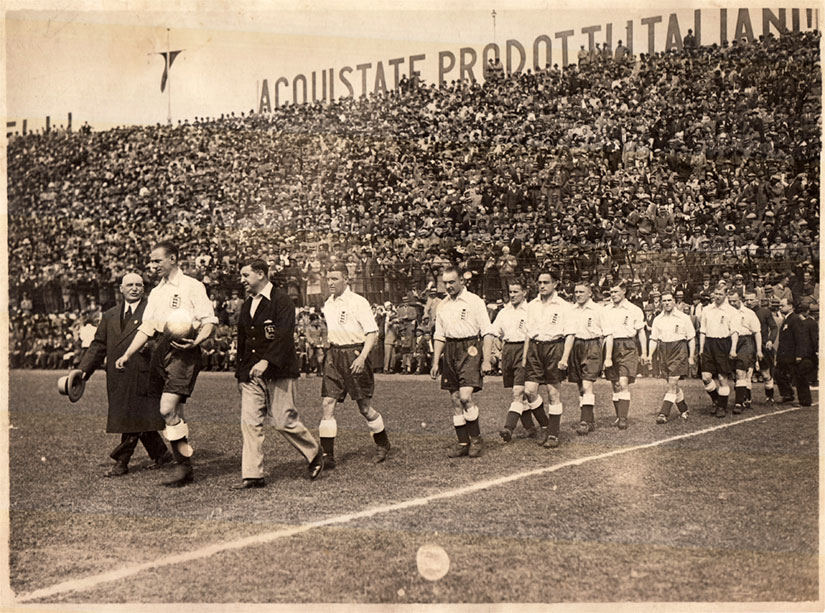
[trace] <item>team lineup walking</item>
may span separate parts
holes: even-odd
[[[457,444],[447,447],[445,458],[481,458],[484,448],[478,399],[496,360],[504,387],[513,391],[507,408],[485,407],[499,414],[503,426],[498,434],[504,444],[510,443],[520,422],[524,430],[517,438],[533,440],[547,450],[561,446],[562,383],[574,383],[578,391],[577,436],[595,432],[597,408],[609,404],[605,398],[597,401],[594,383],[602,377],[610,382],[617,434],[655,408],[631,403],[631,387],[647,365],[651,376],[665,380],[661,407],[654,414],[655,424],[668,424],[674,407],[683,422],[692,415],[679,382],[699,374],[711,402],[704,413],[720,418],[740,414],[752,407],[754,378],[762,377],[765,403],[774,403],[774,378],[778,380],[783,402],[794,400],[794,386],[801,406],[810,406],[818,332],[817,321],[794,312],[794,304],[782,298],[779,317],[759,305],[755,293],[720,278],[711,292],[712,301],[688,316],[682,292],[668,288],[651,294],[652,320],[628,298],[628,280],[611,280],[604,293],[583,278],[569,283],[573,300],[564,299],[558,290],[563,276],[553,267],[540,270],[532,283],[516,277],[507,280],[509,301],[491,311],[483,300],[466,288],[463,270],[448,264],[437,281],[444,286],[444,298],[433,304],[431,376],[448,392]],[[385,418],[372,406],[377,384],[372,363],[380,331],[371,304],[350,288],[349,269],[340,263],[326,273],[330,295],[321,309],[329,346],[320,359],[322,416],[317,441],[299,418],[294,386],[299,378],[295,303],[270,280],[268,263],[258,258],[239,264],[239,275],[247,296],[239,309],[236,365],[243,439],[240,490],[266,486],[263,451],[264,425],[272,424],[305,459],[310,481],[339,465],[335,453],[338,430],[335,411],[349,397],[355,402],[375,445],[374,464],[386,462],[392,448]],[[173,459],[171,476],[162,483],[177,487],[194,482],[193,449],[182,410],[201,368],[201,344],[210,337],[215,319],[202,285],[179,272],[179,247],[167,241],[152,248],[149,266],[160,282],[143,302],[143,279],[132,272],[124,276],[121,287],[125,302],[110,313],[129,320],[136,308],[129,346],[113,361],[114,377],[138,354],[153,365],[142,407],[167,424],[163,432],[172,449],[170,454],[154,431],[126,435],[111,457],[119,463],[106,476],[123,476],[137,441],[143,439],[158,468]],[[105,355],[105,329],[101,327],[78,372],[87,379]],[[528,301],[528,288],[535,288],[537,295]],[[139,353],[150,340],[153,350]],[[735,402],[730,408],[731,383]]]

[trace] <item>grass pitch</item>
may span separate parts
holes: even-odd
[[[196,483],[176,491],[158,486],[164,472],[141,470],[150,462],[141,447],[133,457],[130,474],[113,480],[102,477],[111,464],[107,454],[120,438],[105,433],[105,376],[95,375],[80,402],[71,404],[54,391],[55,372],[15,371],[10,372],[10,517],[11,585],[19,597],[53,585],[231,541],[448,492],[436,500],[353,519],[170,566],[150,565],[142,572],[37,599],[38,603],[145,602],[542,603],[624,601],[815,601],[818,597],[818,409],[802,409],[599,459],[592,458],[739,420],[711,418],[703,409],[709,402],[698,381],[687,382],[685,393],[693,417],[686,423],[654,424],[664,390],[663,381],[642,379],[633,388],[629,431],[614,430],[609,384],[597,383],[597,431],[580,438],[570,428],[579,420],[575,386],[563,387],[562,447],[553,452],[522,439],[503,445],[498,436],[511,397],[496,376],[488,378],[478,400],[486,446],[482,458],[449,460],[445,454],[455,440],[447,394],[427,377],[377,376],[375,406],[383,415],[394,450],[386,464],[372,465],[373,444],[364,421],[351,401],[338,408],[337,468],[313,483],[305,479],[303,459],[273,430],[267,431],[267,487],[261,490],[233,491],[240,478],[239,400],[233,377],[224,373],[203,373],[187,408],[195,451]],[[449,572],[436,582],[423,579],[416,566],[416,551],[427,542],[442,546],[450,558]],[[320,419],[320,378],[304,378],[297,385],[301,418],[315,433]],[[473,484],[577,460],[584,462],[483,489],[472,489]],[[758,385],[754,389],[754,409],[741,418],[772,413]]]

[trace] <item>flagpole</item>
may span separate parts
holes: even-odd
[[[166,67],[168,94],[168,110],[167,121],[168,125],[172,126],[171,101],[171,80],[170,61],[171,57],[170,34],[170,29],[167,27],[167,42]]]

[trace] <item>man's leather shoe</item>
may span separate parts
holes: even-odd
[[[170,452],[166,451],[163,455],[158,458],[154,460],[154,462],[147,466],[146,469],[151,470],[155,470],[160,468],[172,462],[174,458]]]
[[[107,477],[116,477],[125,475],[129,472],[128,465],[124,462],[118,462],[104,475]]]
[[[531,429],[527,430],[516,435],[516,438],[521,439],[536,439],[538,433],[535,427]]]
[[[385,445],[378,445],[376,449],[376,453],[374,457],[373,462],[376,464],[384,462],[386,459],[390,450],[390,444],[389,442]]]
[[[240,485],[233,489],[241,490],[261,488],[265,487],[266,483],[264,478],[245,478]]]
[[[456,458],[468,455],[470,446],[467,444],[458,444],[449,450],[447,455],[451,458]]]
[[[328,454],[324,454],[324,466],[325,470],[330,470],[335,469],[336,465],[336,461],[334,455]]]
[[[325,457],[322,450],[319,450],[308,466],[308,476],[310,480],[314,480],[318,478],[322,472],[325,466]]]
[[[181,487],[194,481],[192,465],[186,464],[175,464],[171,470],[170,477],[162,482],[163,485],[170,487]]]

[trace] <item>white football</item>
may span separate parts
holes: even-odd
[[[167,320],[164,326],[164,335],[169,339],[174,341],[194,336],[194,327],[191,314],[184,309],[175,309]]]

